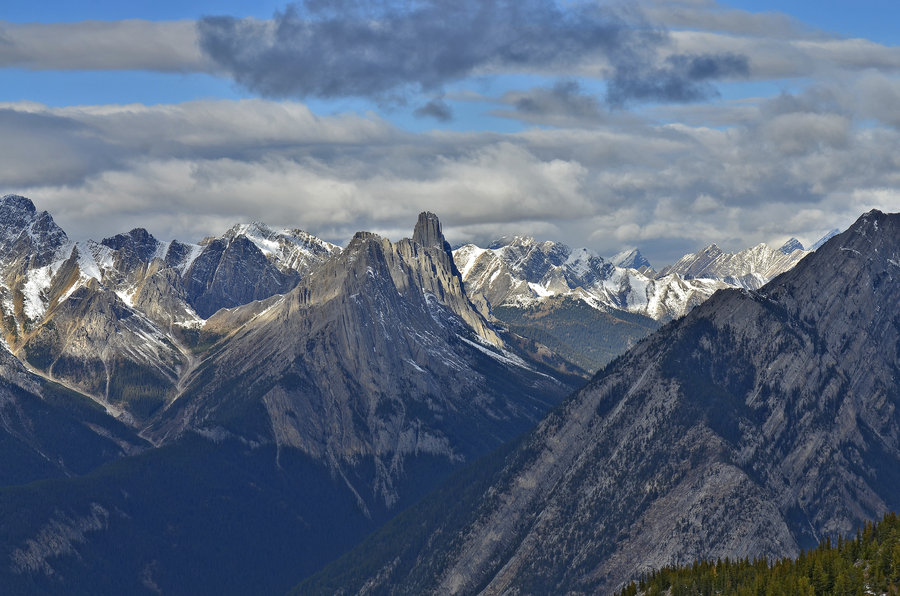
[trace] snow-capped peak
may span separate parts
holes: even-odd
[[[635,248],[622,251],[610,258],[610,260],[615,266],[624,268],[639,269],[646,267],[651,267],[650,262],[641,254],[639,250]]]
[[[801,242],[797,239],[792,237],[787,241],[779,248],[779,252],[783,254],[788,255],[797,250],[805,250]]]

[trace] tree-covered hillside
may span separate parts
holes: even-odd
[[[854,596],[866,594],[887,595],[900,594],[900,517],[892,512],[877,523],[870,522],[852,539],[838,538],[836,543],[827,538],[816,548],[802,554],[796,559],[782,559],[772,563],[763,558],[752,560],[725,560],[696,562],[689,567],[667,567],[625,587],[617,596],[648,596],[665,594],[671,596],[701,596],[721,594],[755,596]]]

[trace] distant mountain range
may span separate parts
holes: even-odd
[[[777,275],[791,268],[809,253],[793,238],[776,250],[763,244],[735,253],[726,253],[713,244],[656,272],[637,250],[627,251],[607,260],[587,249],[574,250],[564,244],[548,241],[540,242],[529,236],[503,237],[485,249],[469,244],[454,250],[454,257],[472,301],[486,317],[494,319],[519,334],[542,343],[586,371],[594,372],[664,323],[684,315],[718,290],[733,287],[757,289]]]

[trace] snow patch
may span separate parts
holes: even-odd
[[[92,251],[90,246],[79,243],[76,247],[78,251],[78,266],[82,277],[86,279],[92,278],[101,281],[101,271],[97,261],[96,255]],[[104,255],[109,261],[107,266],[112,266],[111,259],[108,254]]]
[[[542,297],[548,297],[553,296],[556,294],[544,286],[529,281],[528,286],[537,296]]]
[[[133,287],[123,290],[116,290],[115,292],[118,297],[130,308],[134,308],[134,298],[137,292],[137,288]]]
[[[415,369],[420,372],[424,373],[427,372],[418,365],[411,359],[407,359],[406,362],[412,366]]]
[[[24,313],[27,318],[31,320],[37,320],[44,314],[47,306],[45,293],[51,283],[54,272],[51,264],[43,267],[29,271],[26,281],[22,288],[24,300]]]
[[[532,371],[535,370],[523,360],[514,354],[504,350],[498,352],[487,346],[470,340],[460,335],[456,335],[459,339],[484,353],[501,362],[522,368]]]
[[[203,252],[203,246],[195,244],[188,244],[190,251],[183,262],[180,267],[180,275],[184,276],[186,272]]]
[[[464,259],[465,261],[460,269],[461,276],[463,280],[466,280],[470,272],[475,265],[481,255],[488,251],[487,249],[483,249],[474,245],[466,245],[453,252],[454,259]]]

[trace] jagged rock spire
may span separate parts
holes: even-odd
[[[445,241],[439,219],[436,214],[429,212],[423,212],[419,214],[412,240],[416,243],[424,247],[433,247],[444,248]]]

